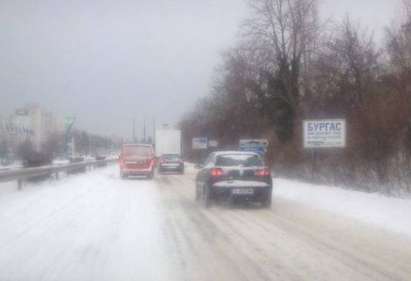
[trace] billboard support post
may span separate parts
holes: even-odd
[[[316,150],[314,148],[310,149],[311,151],[311,159],[312,157],[311,164],[312,162],[311,169],[311,179],[313,182],[315,178],[316,166]]]

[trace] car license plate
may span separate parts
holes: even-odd
[[[252,189],[247,188],[244,188],[240,189],[234,189],[232,190],[232,194],[237,195],[252,195],[254,194],[254,190]]]
[[[162,164],[163,167],[167,167],[174,168],[179,166],[179,164]]]

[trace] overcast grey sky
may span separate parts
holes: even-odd
[[[60,115],[76,115],[78,120],[77,127],[100,133],[130,136],[131,118],[136,118],[139,125],[145,117],[150,120],[155,117],[158,123],[177,122],[184,113],[190,109],[197,99],[208,92],[213,70],[219,64],[221,52],[234,44],[238,26],[247,12],[245,0],[159,0],[155,1],[145,0],[0,0],[0,114],[4,115],[27,102],[35,102]],[[374,30],[380,38],[382,29],[392,21],[398,8],[397,0],[321,0],[321,14],[323,18],[342,18],[346,13]]]

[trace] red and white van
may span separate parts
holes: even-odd
[[[120,174],[123,179],[129,176],[145,176],[149,178],[153,178],[154,174],[155,164],[155,158],[153,146],[149,144],[124,144],[122,146],[121,153],[119,158]]]

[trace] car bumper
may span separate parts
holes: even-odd
[[[160,164],[159,167],[160,170],[165,171],[180,171],[184,169],[184,165],[180,164],[176,165],[166,164]]]
[[[153,169],[121,169],[121,171],[123,175],[140,176],[144,176],[149,175],[153,173]]]
[[[248,182],[244,181],[238,182],[232,181],[230,182],[218,182],[212,185],[211,184],[211,189],[212,195],[216,198],[226,199],[231,198],[242,198],[252,200],[262,200],[268,196],[271,196],[272,190],[272,185],[268,183],[260,182]]]

